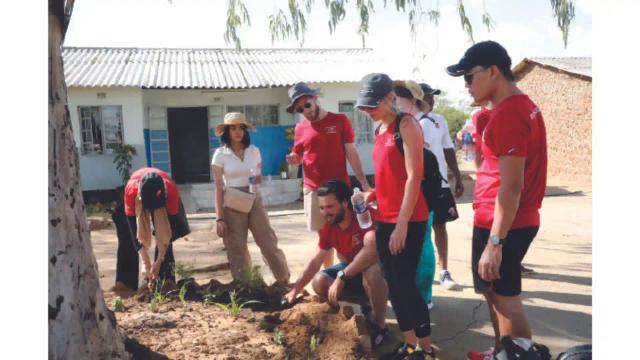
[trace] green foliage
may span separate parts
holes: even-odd
[[[159,305],[165,302],[166,298],[162,291],[163,287],[164,289],[165,279],[155,281],[153,288],[151,299],[149,306],[152,312],[157,312]]]
[[[451,138],[455,139],[456,134],[464,125],[466,121],[469,117],[469,114],[454,107],[450,105],[439,105],[434,109],[434,112],[443,116],[447,121]]]
[[[309,348],[311,353],[315,353],[317,349],[318,343],[318,338],[314,335],[312,335],[310,339],[310,341]]]
[[[174,265],[174,273],[176,277],[178,280],[187,279],[192,277],[194,273],[194,266],[192,265],[176,262]]]
[[[242,271],[238,279],[238,288],[244,293],[253,293],[257,289],[266,287],[266,284],[261,274],[258,265],[248,270]]]
[[[232,291],[230,294],[230,303],[226,304],[216,303],[215,305],[222,309],[222,310],[235,317],[239,316],[240,313],[243,307],[249,304],[258,303],[262,303],[258,301],[252,300],[242,303],[238,301],[236,292]]]
[[[225,41],[228,45],[232,41],[237,49],[241,49],[241,41],[237,34],[237,28],[247,25],[251,26],[250,17],[247,8],[241,0],[228,0],[227,19],[226,30],[224,36]]]
[[[280,172],[287,172],[288,170],[288,164],[285,162],[284,162],[280,164],[278,170]]]
[[[280,345],[282,346],[286,344],[286,338],[285,334],[278,329],[275,329],[272,336],[273,341],[278,345]]]
[[[113,311],[118,312],[124,312],[125,310],[124,302],[120,296],[117,296],[113,299],[112,304]]]
[[[554,14],[554,16],[557,20],[557,24],[562,33],[565,48],[567,47],[568,41],[569,27],[575,16],[574,2],[571,0],[551,0],[551,4]]]
[[[123,184],[126,184],[129,179],[131,174],[132,163],[133,156],[137,155],[136,149],[132,146],[127,144],[120,144],[114,151],[115,156],[114,157],[113,162],[123,181]]]
[[[186,305],[185,297],[187,289],[187,284],[190,282],[185,282],[180,289],[179,295],[179,299],[184,308]]]

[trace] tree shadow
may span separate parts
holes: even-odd
[[[527,275],[527,278],[530,278],[542,280],[570,283],[578,285],[592,286],[592,278],[590,277],[576,276],[560,274],[546,273],[539,272],[535,271],[537,272]],[[534,265],[534,269],[536,268]]]
[[[588,306],[592,306],[592,296],[586,294],[564,293],[553,292],[543,291],[523,291],[522,296],[525,298],[531,298],[542,299],[555,302],[567,304],[581,305]]]
[[[146,346],[141,344],[136,340],[132,338],[126,337],[125,340],[125,350],[130,353],[134,360],[168,360],[169,358],[162,354],[155,352]]]

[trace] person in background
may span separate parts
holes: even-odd
[[[355,137],[351,122],[346,115],[329,112],[322,108],[318,99],[319,90],[310,88],[305,82],[299,82],[292,86],[288,92],[290,103],[286,109],[290,113],[297,113],[303,116],[303,120],[296,125],[294,133],[294,144],[291,153],[285,158],[290,165],[302,165],[304,172],[303,187],[305,214],[307,218],[307,228],[311,231],[319,231],[324,224],[324,220],[319,211],[317,191],[318,187],[330,180],[337,179],[350,184],[346,166],[347,160],[362,186],[362,190],[367,191],[370,187],[364,174],[357,148],[354,143]],[[333,249],[326,254],[324,266],[329,268],[333,263]]]

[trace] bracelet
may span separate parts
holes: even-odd
[[[224,219],[222,218],[218,218],[220,219],[216,219],[216,222],[224,222]]]

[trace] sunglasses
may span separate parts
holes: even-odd
[[[303,107],[300,107],[296,108],[296,112],[299,113],[301,113],[305,110],[303,109],[307,109],[311,108],[312,105],[311,102],[306,102]]]
[[[468,73],[464,74],[464,82],[465,80],[466,84],[471,85],[473,81],[474,75],[480,72],[485,71],[489,68],[482,68],[475,71]]]

